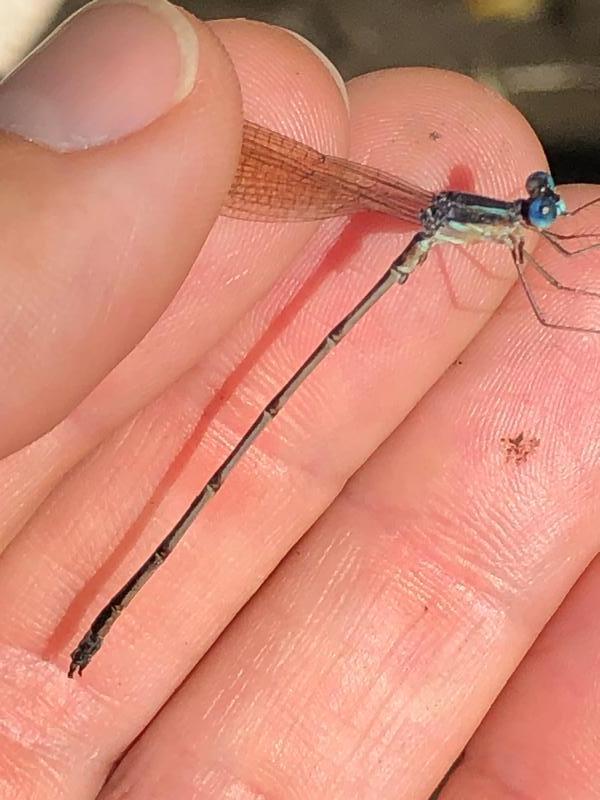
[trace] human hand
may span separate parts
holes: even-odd
[[[177,72],[144,10],[109,6],[82,17],[69,51],[81,58],[95,46],[106,69],[77,74],[78,144],[102,128],[112,140],[134,113],[136,123],[118,143],[64,155],[7,136],[0,142],[3,182],[3,305],[2,492],[4,551],[0,564],[3,779],[13,798],[289,798],[427,798],[500,694],[441,796],[445,799],[513,794],[590,798],[595,776],[595,580],[591,567],[519,667],[535,637],[595,553],[595,444],[599,437],[590,399],[596,397],[598,345],[593,338],[540,329],[518,287],[480,333],[514,277],[509,254],[496,246],[438,249],[407,285],[390,294],[311,378],[244,459],[171,558],[128,608],[81,679],[67,681],[68,656],[96,612],[154,547],[263,406],[326,331],[382,273],[408,240],[406,230],[382,218],[328,223],[322,227],[215,220],[236,166],[242,110],[233,70],[209,28],[199,25],[198,81],[190,94],[161,119],[145,127],[173,94],[166,80]],[[240,20],[212,25],[236,65],[248,117],[332,152],[349,153],[434,189],[449,184],[502,197],[519,196],[526,174],[544,166],[539,145],[518,113],[494,94],[463,77],[425,70],[398,70],[366,76],[350,83],[351,118],[333,76],[307,46],[281,30]],[[521,466],[506,462],[499,440],[523,428],[540,438],[540,448]],[[55,117],[51,89],[46,98],[63,148],[69,127]],[[593,195],[581,189],[567,193],[570,206]],[[62,94],[74,69],[71,61],[56,84]],[[11,107],[0,91],[0,123]]]

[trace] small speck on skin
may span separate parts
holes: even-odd
[[[525,463],[528,457],[537,449],[540,444],[540,439],[537,437],[526,437],[523,431],[513,437],[509,436],[502,437],[500,441],[504,448],[506,463],[512,462],[517,464]]]
[[[432,141],[437,141],[442,138],[441,134],[437,131],[434,130],[430,132],[429,137]]]

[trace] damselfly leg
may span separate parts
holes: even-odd
[[[521,285],[538,321],[545,327],[587,333],[600,333],[600,304],[595,310],[598,324],[591,325],[573,324],[561,321],[555,321],[547,312],[543,310],[524,269],[525,264],[529,264],[542,279],[558,292],[568,293],[572,296],[576,295],[581,298],[593,298],[600,301],[600,289],[590,288],[560,279],[536,256],[526,250],[520,243],[512,252]],[[562,258],[571,258],[592,252],[600,247],[600,232],[580,233],[560,233],[553,230],[539,230],[543,238]],[[596,198],[563,215],[571,218],[576,217],[579,213],[600,203],[600,198]],[[568,242],[587,241],[585,245],[573,248],[564,245]]]
[[[545,231],[542,234],[547,242],[562,254],[568,256],[578,255],[600,247],[600,241],[570,250],[559,242],[566,241],[575,241],[583,239],[600,238],[600,233],[594,234],[574,234],[568,235],[560,234],[550,231]]]

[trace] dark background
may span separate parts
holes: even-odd
[[[320,47],[336,65],[345,78],[386,66],[423,65],[447,68],[473,75],[507,96],[527,117],[544,143],[553,173],[559,182],[587,181],[600,183],[600,152],[597,143],[600,120],[600,3],[596,0],[338,0],[179,0],[179,4],[205,19],[243,17],[264,20],[296,30]],[[86,3],[82,0],[66,0],[59,16],[60,20]]]

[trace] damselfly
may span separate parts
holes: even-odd
[[[145,562],[100,612],[71,656],[69,677],[82,672],[99,649],[110,628],[141,587],[171,553],[202,509],[223,485],[228,475],[263,430],[312,371],[386,292],[397,284],[404,284],[410,275],[426,258],[433,247],[441,243],[460,244],[493,241],[507,246],[511,251],[519,279],[540,323],[549,327],[597,333],[600,329],[553,322],[544,315],[524,275],[524,267],[527,262],[557,290],[600,298],[600,292],[564,285],[524,248],[526,231],[538,231],[553,248],[565,255],[574,255],[598,246],[600,242],[577,246],[584,236],[560,234],[552,231],[550,226],[560,217],[574,216],[600,200],[596,199],[570,212],[557,192],[553,178],[546,172],[535,172],[528,177],[525,187],[526,197],[511,202],[467,193],[447,191],[435,194],[378,169],[320,153],[315,149],[255,124],[245,122],[241,157],[236,176],[223,213],[235,217],[259,220],[303,221],[350,215],[364,210],[384,213],[419,226],[419,230],[374,286],[323,339],[281,390],[266,405],[234,449],[214,473],[169,533]],[[569,250],[567,241],[575,241],[576,246]]]

